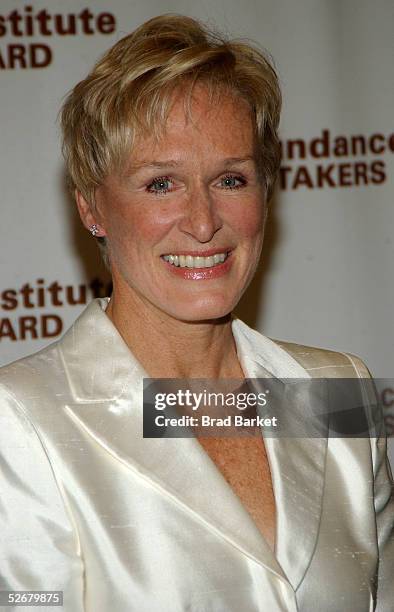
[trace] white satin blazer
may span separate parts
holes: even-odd
[[[295,438],[265,440],[272,477],[277,513],[276,551],[274,556],[244,506],[196,439],[143,439],[142,434],[142,388],[144,372],[105,313],[108,299],[95,299],[58,343],[0,370],[0,541],[0,590],[63,590],[65,612],[389,612],[394,610],[394,559],[392,482],[387,461],[385,439]],[[274,342],[235,318],[232,327],[240,362],[247,378],[271,375],[281,378],[321,376],[366,377],[369,373],[360,361],[344,354]]]

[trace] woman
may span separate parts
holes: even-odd
[[[8,590],[61,590],[66,612],[283,611],[389,611],[393,597],[390,572],[394,569],[392,484],[388,471],[384,439],[214,438],[149,439],[142,436],[142,386],[144,377],[238,379],[263,377],[308,379],[312,376],[369,377],[364,364],[348,355],[271,341],[230,315],[253,276],[259,261],[267,209],[279,165],[278,130],[280,94],[276,75],[268,60],[252,45],[223,40],[189,17],[166,15],[151,20],[118,42],[70,94],[62,110],[65,157],[82,222],[99,241],[113,278],[112,298],[94,300],[60,341],[1,370],[2,460],[3,470],[1,587]]]

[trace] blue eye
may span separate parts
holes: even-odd
[[[222,180],[224,184],[225,187],[229,189],[238,189],[246,184],[246,180],[243,177],[234,175],[226,175]],[[240,184],[236,184],[237,180]]]
[[[169,177],[164,176],[162,177],[157,177],[147,186],[147,190],[152,193],[156,194],[163,194],[168,192],[170,188],[171,181]]]

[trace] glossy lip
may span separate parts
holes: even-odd
[[[211,249],[212,250],[206,252],[215,251],[210,254],[227,252],[228,256],[224,262],[208,268],[194,268],[178,267],[164,260],[162,255],[161,259],[171,273],[186,280],[206,280],[218,278],[228,273],[232,266],[233,261],[232,252]],[[183,252],[180,254],[192,254],[192,252]]]

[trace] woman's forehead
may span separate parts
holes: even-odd
[[[161,124],[159,132],[154,129],[137,133],[134,141],[130,158],[130,164],[139,165],[153,164],[157,160],[169,160],[175,166],[182,151],[189,152],[190,156],[201,151],[208,152],[214,150],[218,152],[222,151],[227,157],[244,158],[252,154],[254,139],[254,131],[251,113],[247,104],[240,104],[230,97],[223,99],[221,105],[214,105],[203,92],[193,103],[190,114],[185,110],[182,98],[178,98],[171,107],[165,122]]]
[[[213,92],[205,83],[196,83],[191,90],[184,85],[176,87],[171,94],[165,95],[158,100],[147,101],[138,114],[138,124],[134,126],[135,139],[142,141],[155,140],[161,141],[164,135],[168,136],[168,132],[176,132],[191,127],[204,131],[204,126],[209,120],[211,130],[214,125],[224,119],[235,122],[237,116],[239,121],[253,120],[251,108],[247,100],[234,90],[226,89],[218,86]]]

